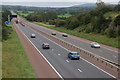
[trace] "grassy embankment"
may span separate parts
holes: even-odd
[[[30,64],[28,58],[22,45],[21,44],[19,39],[14,29],[13,29],[10,35],[10,38],[8,39],[9,40],[3,41],[2,46],[2,74],[3,72],[2,77],[5,78],[36,78],[35,73],[34,73]]]

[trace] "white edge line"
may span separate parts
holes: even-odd
[[[88,61],[82,58],[83,60],[95,67],[107,74],[114,78],[116,78],[116,77],[107,72],[100,68]],[[66,50],[70,52],[71,51],[67,49],[58,44],[46,37],[42,35],[36,31],[30,28],[28,28],[36,32],[45,38],[56,44]]]
[[[39,53],[39,54],[43,55],[42,56],[53,69],[58,75],[62,80],[64,80],[62,77],[57,71],[51,64],[44,56],[38,49],[29,39],[23,32],[22,29],[21,31],[23,34],[29,41],[35,48]]]
[[[69,61],[67,60],[65,61],[69,63]]]

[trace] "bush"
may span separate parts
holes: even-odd
[[[54,25],[55,23],[55,21],[53,20],[49,20],[49,24],[51,25]]]

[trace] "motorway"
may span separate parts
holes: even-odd
[[[43,36],[35,31],[27,27],[23,27],[21,24],[17,24],[17,25],[29,39],[38,49],[47,59],[58,72],[63,78],[112,78],[112,76],[92,65],[87,62],[86,61],[82,59],[78,60],[71,60],[67,58],[67,53],[68,55],[69,51],[57,44]],[[45,42],[46,42],[50,44],[50,48],[51,49],[47,50],[42,49],[41,45]],[[32,38],[29,36],[33,33],[37,34],[36,35],[36,38]],[[105,79],[108,80],[110,79]]]
[[[118,51],[114,51],[101,46],[101,48],[91,48],[90,43],[89,43],[85,41],[81,41],[74,37],[70,36],[67,37],[69,38],[66,38],[62,37],[62,33],[61,32],[57,32],[57,35],[54,37],[56,37],[70,43],[87,51],[92,52],[92,53],[101,57],[108,60],[113,62],[118,63]],[[19,20],[30,26],[42,31],[47,33],[50,34],[52,34],[50,33],[54,31],[53,30],[45,28],[41,26],[37,25],[34,24],[24,20],[20,18],[19,19]]]

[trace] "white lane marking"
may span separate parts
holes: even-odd
[[[109,73],[100,68],[93,64],[83,58],[82,57],[83,60],[95,67],[107,74],[114,78],[116,78],[116,77]]]
[[[78,69],[79,72],[82,72],[82,70]]]
[[[93,64],[86,60],[82,58],[83,60],[95,67],[107,74],[114,78],[116,78],[116,77],[107,72]],[[36,32],[45,38],[59,46],[64,49],[70,52],[71,51],[58,44],[46,37],[42,35],[36,31],[30,28],[28,28]]]
[[[45,55],[43,55],[40,50],[38,50],[38,49],[30,40],[24,33],[22,30],[20,30],[23,34],[29,41],[35,48],[39,53],[41,55],[42,55],[42,56],[52,68],[58,75],[62,80],[64,80],[60,74],[59,72],[58,74],[58,72],[47,59],[47,58],[43,56]],[[19,27],[19,29],[20,29],[20,28]]]
[[[51,50],[54,51],[54,49]]]
[[[118,50],[116,51],[112,49],[107,48],[104,46],[101,47],[111,51],[118,53]]]
[[[67,60],[65,61],[69,63],[69,61]]]
[[[61,55],[59,54],[58,54],[59,56]]]

